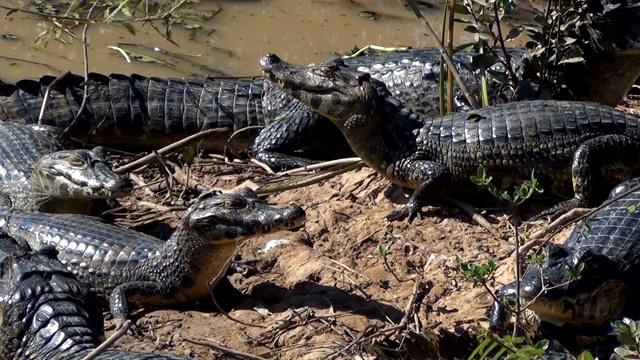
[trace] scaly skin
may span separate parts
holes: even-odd
[[[607,183],[618,181],[640,172],[640,160],[637,155],[640,150],[640,121],[633,115],[599,104],[583,102],[549,101],[516,102],[475,110],[471,113],[429,118],[413,112],[393,98],[384,85],[368,75],[351,70],[338,61],[330,61],[315,67],[301,67],[284,62],[275,55],[267,55],[260,60],[263,73],[279,87],[333,121],[340,129],[356,154],[381,175],[397,185],[415,190],[404,208],[395,210],[386,217],[390,220],[410,219],[418,213],[421,203],[451,185],[467,185],[481,164],[499,185],[502,178],[524,177],[529,178],[533,170],[544,189],[550,186],[561,191],[573,182],[574,198],[558,205],[548,213],[556,215],[575,207],[596,205],[605,197]]]
[[[115,318],[122,320],[128,317],[130,307],[160,306],[164,307],[204,298],[225,274],[232,256],[240,244],[246,239],[253,236],[301,226],[305,219],[305,212],[298,206],[289,206],[281,209],[268,206],[250,189],[246,188],[235,194],[216,195],[194,204],[187,210],[174,234],[165,242],[150,236],[102,222],[93,218],[75,215],[28,213],[0,209],[0,223],[5,234],[28,243],[34,250],[53,245],[59,252],[58,258],[81,281],[89,285],[92,291],[104,298],[109,298],[110,309]]]
[[[537,315],[540,320],[559,326],[566,324],[582,325],[586,324],[601,325],[608,321],[616,320],[623,316],[635,316],[638,312],[636,305],[640,293],[637,285],[640,274],[637,267],[640,263],[640,213],[637,209],[640,204],[640,178],[635,178],[617,186],[611,191],[609,199],[613,201],[582,220],[563,244],[549,244],[544,248],[544,260],[529,264],[522,278],[519,293],[524,303],[531,303],[528,308]],[[580,279],[576,280],[571,278],[570,269],[582,268]],[[500,319],[495,316],[492,320],[493,326],[500,324]]]
[[[114,173],[104,158],[104,151],[98,148],[92,150],[63,150],[62,143],[55,137],[61,133],[58,129],[46,126],[29,126],[0,122],[0,186],[0,192],[8,196],[13,206],[26,211],[36,211],[58,213],[88,213],[94,200],[99,199],[110,199],[127,196],[131,193],[133,186],[130,180],[125,179]]]
[[[624,318],[637,319],[640,314],[637,304],[640,294],[639,282],[640,278],[640,213],[637,209],[640,204],[640,178],[633,178],[615,187],[602,207],[579,222],[566,240],[562,244],[550,243],[545,246],[538,262],[529,262],[518,290],[515,283],[505,285],[495,293],[499,300],[493,303],[490,313],[490,329],[501,332],[509,320],[503,304],[508,303],[513,307],[519,293],[521,304],[526,304],[525,319],[531,329],[540,334],[540,338],[555,339],[566,349],[577,354],[587,349],[600,358],[608,358],[613,350],[621,342],[612,335],[610,323]]]
[[[212,135],[202,141],[199,145],[210,151],[221,152],[226,148],[235,154],[250,148],[257,159],[277,168],[297,167],[314,163],[308,159],[292,155],[301,149],[307,157],[320,158],[335,157],[351,154],[348,145],[331,122],[262,79],[223,78],[207,79],[177,79],[149,78],[138,75],[127,76],[118,74],[105,75],[89,73],[89,100],[70,133],[86,142],[128,149],[155,149],[172,143],[188,135],[207,129],[229,129]],[[359,71],[366,72],[386,83],[397,98],[417,111],[426,114],[439,114],[439,93],[440,55],[438,50],[429,48],[399,52],[378,54],[350,59],[345,62]],[[45,76],[37,81],[22,80],[15,84],[0,84],[0,120],[26,124],[37,123],[43,99],[48,86],[56,79],[51,76]],[[51,91],[42,123],[65,129],[78,113],[84,89],[84,77],[70,75],[58,80]],[[454,54],[453,60],[469,87],[477,94],[480,78],[470,67],[472,55],[469,51]],[[502,95],[501,86],[490,78],[490,102],[500,102],[509,100]],[[457,87],[454,92],[454,103],[458,111],[465,111],[471,108]],[[514,49],[509,51],[517,66],[526,53],[525,49]],[[490,68],[497,73],[504,73],[504,68],[498,64]],[[246,127],[267,126],[263,131],[250,130]],[[327,145],[325,138],[339,138]]]
[[[219,132],[202,142],[202,146],[212,151],[222,151],[225,147],[236,153],[248,148],[253,138],[252,154],[259,160],[275,168],[297,167],[314,163],[308,157],[326,159],[345,155],[349,152],[348,145],[331,122],[260,79],[215,79],[197,80],[148,78],[136,76],[89,74],[90,94],[88,106],[80,116],[72,134],[86,140],[87,134],[99,130],[87,141],[108,146],[157,148],[190,134],[204,129],[228,127],[229,131]],[[640,74],[640,13],[634,1],[601,1],[576,2],[576,11],[586,18],[594,20],[589,30],[580,27],[571,36],[583,48],[585,63],[561,65],[557,70],[566,82],[565,92],[556,95],[562,98],[594,101],[613,106],[620,102]],[[381,54],[346,60],[348,65],[384,82],[395,97],[414,111],[424,114],[439,114],[439,93],[440,55],[437,49],[418,49],[403,53]],[[0,119],[33,124],[38,116],[45,88],[55,78],[45,77],[38,81],[23,80],[14,85],[0,83]],[[61,80],[54,88],[43,120],[48,124],[65,127],[77,113],[82,99],[82,78],[74,76]],[[504,84],[508,75],[503,66],[496,64],[487,71],[490,103],[539,98],[538,89],[544,97],[549,94],[544,84]],[[453,62],[474,96],[479,96],[480,73],[472,70],[472,52],[459,52],[453,55]],[[527,56],[524,49],[511,49],[509,53],[517,78],[536,81],[539,70],[527,66]],[[464,111],[470,108],[457,84],[453,91],[456,111]],[[256,130],[247,130],[247,125],[268,125],[256,139]],[[594,29],[600,36],[598,44],[590,37]],[[239,135],[229,139],[230,132],[243,128]],[[299,156],[298,150],[304,150],[305,159]],[[497,73],[499,80],[491,77]]]
[[[25,360],[81,360],[99,345],[104,338],[102,313],[96,305],[94,297],[87,286],[77,280],[56,257],[56,249],[50,248],[32,251],[27,244],[5,237],[0,239],[0,359]],[[178,360],[187,358],[170,355],[163,355],[111,350],[107,350],[95,358],[101,360],[149,360],[153,359]]]

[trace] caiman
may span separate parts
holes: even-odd
[[[61,130],[48,126],[32,126],[0,122],[0,192],[8,196],[13,206],[21,210],[63,213],[89,213],[95,199],[111,199],[129,195],[133,188],[132,182],[114,173],[105,159],[104,151],[100,148],[92,150],[77,149],[73,150],[65,150],[60,136]]]
[[[117,74],[105,75],[89,73],[87,105],[70,131],[71,136],[90,143],[131,150],[144,150],[160,148],[201,130],[218,129],[222,131],[203,140],[200,145],[209,151],[222,152],[226,148],[236,155],[249,147],[257,159],[277,168],[301,166],[314,162],[295,155],[299,151],[312,158],[347,155],[351,153],[347,143],[331,122],[262,79],[166,79],[136,75],[128,76]],[[439,67],[440,55],[437,49],[417,49],[409,51],[360,57],[345,61],[351,66],[385,82],[391,91],[404,103],[422,113],[436,115],[439,107]],[[37,124],[46,88],[55,81],[41,123],[65,129],[78,114],[84,91],[84,77],[69,75],[59,79],[47,75],[37,80],[22,80],[15,84],[0,84],[0,120],[29,124]],[[473,53],[460,51],[454,57],[454,62],[474,92],[481,87],[479,78],[471,68]],[[498,83],[491,83],[491,102],[509,101]],[[460,90],[454,92],[456,111],[469,111],[470,107]],[[522,48],[511,51],[514,58],[522,58],[526,52]],[[492,67],[495,72],[505,72],[499,64]],[[261,132],[251,128],[267,125]],[[325,142],[327,138],[336,139],[330,143]]]
[[[299,150],[304,150],[304,156],[323,158],[342,155],[349,151],[348,145],[331,122],[261,79],[217,79],[195,80],[151,78],[136,76],[90,74],[88,106],[81,114],[71,134],[86,141],[111,147],[137,147],[158,148],[197,131],[214,128],[228,128],[229,132],[223,132],[204,141],[203,146],[213,151],[222,151],[225,146],[234,151],[248,148],[256,133],[244,130],[228,142],[231,132],[256,125],[268,125],[255,140],[251,151],[257,159],[276,168],[302,166],[312,162],[299,156]],[[633,2],[621,2],[593,1],[587,9],[589,19],[599,16],[589,31],[578,29],[573,38],[585,48],[585,64],[575,64],[563,70],[571,98],[595,101],[614,106],[625,96],[640,72],[639,50],[640,46],[640,14]],[[440,52],[435,49],[416,49],[408,52],[373,55],[346,60],[346,64],[384,82],[392,93],[402,102],[417,112],[427,115],[439,114]],[[0,119],[28,123],[36,123],[46,86],[54,81],[54,77],[44,77],[38,81],[23,80],[14,85],[0,85]],[[58,81],[51,94],[43,120],[45,124],[66,127],[77,113],[83,96],[82,77],[72,76]],[[494,103],[545,96],[545,92],[529,91],[522,85],[511,91],[506,69],[497,63],[487,71],[490,103]],[[479,95],[480,75],[472,66],[474,53],[462,51],[453,55],[453,62],[474,95]],[[510,53],[517,77],[522,77],[527,62],[526,49],[511,49]],[[457,112],[471,109],[460,89],[455,87],[453,98]],[[600,32],[599,49],[593,50],[594,42],[591,35]],[[540,69],[530,69],[528,77],[536,78]],[[86,134],[96,132],[89,139]]]
[[[0,359],[25,360],[82,360],[100,345],[104,338],[102,313],[88,287],[77,280],[56,257],[57,251],[51,247],[46,247],[36,251],[31,250],[27,244],[7,237],[0,239]],[[106,350],[94,358],[100,360],[187,360],[179,356],[112,350]]]
[[[384,85],[367,74],[355,71],[336,60],[312,67],[295,66],[284,61],[271,53],[260,60],[264,76],[286,92],[333,121],[342,132],[356,154],[378,173],[395,184],[415,190],[404,208],[393,210],[386,218],[390,220],[410,218],[418,214],[423,201],[436,195],[453,184],[462,185],[471,183],[470,177],[476,174],[480,165],[497,181],[522,176],[529,178],[533,172],[543,187],[550,185],[559,192],[573,182],[574,198],[557,205],[547,213],[555,215],[577,206],[594,206],[607,196],[606,183],[613,183],[609,188],[633,174],[640,172],[640,121],[636,116],[597,103],[548,100],[515,102],[484,108],[468,113],[429,118],[416,113],[396,100]]]
[[[518,293],[521,303],[526,306],[525,319],[534,330],[550,332],[555,337],[570,339],[569,333],[576,335],[589,331],[591,335],[602,338],[610,332],[609,322],[626,317],[636,320],[640,314],[637,305],[640,294],[638,283],[640,276],[640,178],[635,178],[620,184],[613,189],[603,206],[579,222],[563,244],[549,243],[535,262],[529,263],[521,279],[519,291],[514,283],[506,285],[496,292],[502,302],[494,302],[490,314],[490,326],[494,329],[502,329],[507,319],[503,301],[513,303]]]
[[[128,318],[130,306],[140,307],[153,306],[165,307],[205,298],[225,274],[232,256],[240,244],[249,237],[301,226],[305,219],[305,212],[298,206],[275,208],[267,205],[250,189],[244,188],[237,193],[213,195],[192,205],[183,216],[176,230],[166,242],[145,234],[108,224],[91,217],[63,214],[28,213],[16,210],[0,209],[0,221],[2,233],[21,241],[26,241],[34,250],[53,245],[59,252],[58,258],[79,280],[85,283],[102,298],[109,299],[109,309],[117,320]]]

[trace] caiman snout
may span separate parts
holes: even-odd
[[[280,63],[282,61],[277,55],[270,53],[262,57],[259,61],[262,70],[270,70],[271,66],[274,64]]]
[[[257,196],[255,192],[248,188],[241,188],[237,193],[219,194],[201,201],[190,208],[185,217],[187,227],[204,238],[217,241],[224,240],[237,240],[281,230],[289,230],[303,225],[306,219],[306,213],[300,206],[294,205],[280,208],[270,206]]]

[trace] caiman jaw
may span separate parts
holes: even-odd
[[[236,193],[215,195],[200,202],[192,207],[188,212],[188,227],[202,238],[212,242],[220,243],[226,240],[243,240],[253,236],[274,232],[280,230],[290,230],[302,226],[306,219],[305,211],[299,206],[295,205],[279,208],[272,207],[263,202],[250,188],[242,188]]]
[[[54,198],[67,198],[90,199],[100,198],[111,199],[130,195],[133,185],[131,181],[116,174],[112,171],[109,165],[98,152],[87,150],[65,150],[52,153],[45,156],[35,165],[34,176],[44,191]]]
[[[273,54],[267,54],[259,60],[263,76],[285,92],[309,106],[321,114],[338,123],[344,122],[352,116],[360,113],[370,99],[366,96],[370,89],[370,75],[350,69],[344,65],[341,60],[330,60],[317,66],[305,67],[288,63]]]

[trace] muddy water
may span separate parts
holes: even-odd
[[[202,24],[202,29],[193,31],[173,26],[173,39],[179,46],[173,44],[148,25],[135,24],[136,35],[132,36],[126,29],[113,25],[92,25],[88,32],[89,71],[105,73],[137,73],[149,76],[203,77],[207,75],[253,76],[259,74],[257,62],[260,56],[268,52],[273,52],[290,61],[302,64],[321,61],[330,57],[336,52],[345,52],[357,46],[372,44],[388,46],[434,46],[433,40],[428,38],[421,22],[404,6],[402,1],[334,0],[299,1],[295,0],[239,1],[206,1],[198,5],[200,10],[222,9],[217,15]],[[53,39],[46,48],[34,49],[34,40],[49,24],[37,15],[18,12],[5,16],[8,10],[1,8],[0,35],[11,34],[17,36],[17,40],[0,40],[0,79],[8,83],[23,78],[35,78],[45,74],[57,75],[66,70],[83,74],[83,54],[80,42],[81,26],[71,29],[79,38],[75,40],[65,36],[69,44]],[[152,56],[164,62],[142,62],[134,59],[130,62],[108,46],[117,46],[136,53]],[[442,5],[435,5],[429,9],[422,8],[435,30],[441,29]],[[458,44],[472,41],[472,35],[458,30],[456,40]],[[0,0],[0,6],[17,8],[22,1]],[[152,51],[155,46],[176,55],[168,56]],[[362,16],[364,11],[375,13],[375,20]]]

